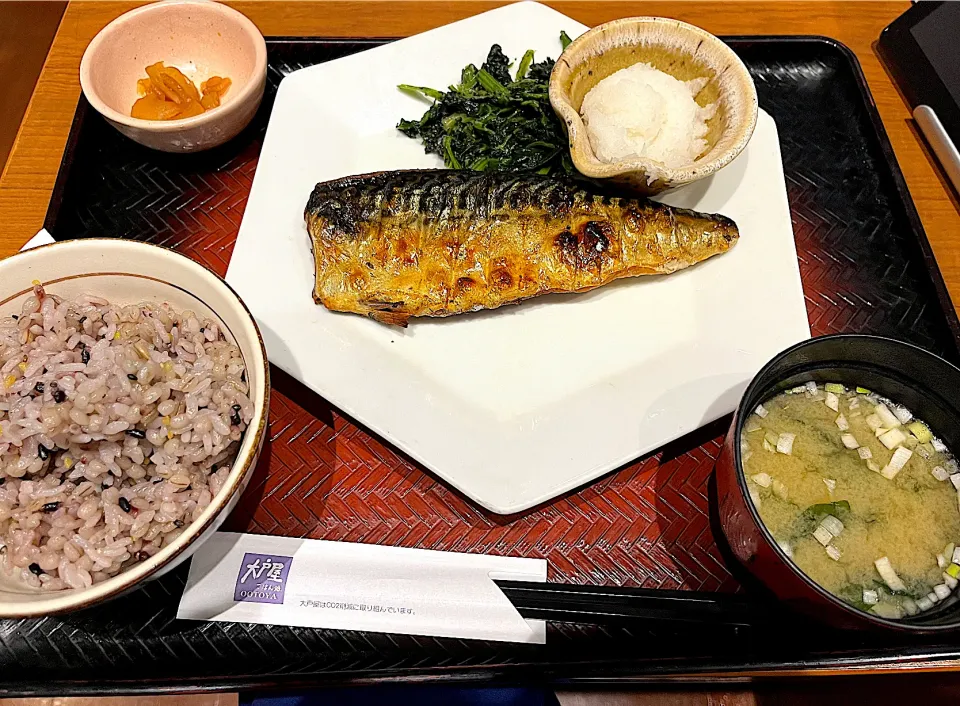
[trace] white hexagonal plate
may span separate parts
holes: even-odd
[[[443,88],[457,81],[464,64],[480,64],[494,42],[515,60],[532,47],[539,58],[558,55],[560,30],[575,37],[587,28],[543,5],[520,2],[407,39],[292,73],[280,86],[227,278],[245,300],[262,328],[271,361],[412,456],[481,505],[501,514],[523,510],[585,483],[731,411],[750,377],[775,353],[809,335],[775,123],[763,112],[747,151],[718,175],[663,197],[667,203],[730,216],[740,225],[741,241],[732,251],[674,275],[623,280],[586,294],[546,296],[504,309],[447,318],[413,320],[405,331],[353,315],[333,313],[312,302],[314,268],[302,214],[314,183],[352,174],[403,168],[441,167],[441,162],[394,129],[398,119],[420,116],[426,104],[395,89],[400,82]]]

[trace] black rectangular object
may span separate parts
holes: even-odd
[[[882,31],[877,44],[878,52],[907,101],[911,111],[919,105],[928,105],[936,112],[955,145],[960,145],[960,45],[960,2],[926,2],[917,3]]]
[[[0,696],[133,693],[185,690],[226,690],[398,680],[583,683],[653,681],[692,676],[707,681],[732,673],[875,666],[960,659],[960,647],[946,638],[916,640],[898,636],[840,633],[784,619],[761,627],[684,627],[654,623],[604,622],[603,588],[594,607],[578,602],[578,623],[552,622],[545,647],[276,626],[177,621],[175,615],[187,571],[183,568],[107,605],[65,616],[0,622]],[[851,52],[832,40],[812,37],[728,37],[756,80],[761,106],[777,121],[795,227],[816,245],[825,283],[835,281],[839,270],[863,302],[880,302],[875,313],[850,327],[909,340],[957,362],[957,319],[858,63]],[[117,204],[143,196],[135,190],[153,188],[192,161],[199,165],[228,165],[245,150],[258,149],[279,80],[290,71],[376,46],[386,40],[268,39],[269,76],[267,97],[255,123],[233,143],[205,155],[178,158],[152,153],[131,178],[128,150],[81,98],[45,225],[58,239],[111,234],[174,244],[161,216],[175,216],[177,204],[154,203],[160,218],[141,217]],[[528,615],[557,619],[563,611],[545,609]],[[832,284],[815,291],[829,298]]]

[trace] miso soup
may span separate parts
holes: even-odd
[[[750,496],[765,526],[795,564],[815,582],[849,604],[882,617],[896,619],[930,609],[950,595],[960,579],[960,514],[958,503],[960,469],[947,447],[904,407],[861,388],[849,389],[839,384],[818,385],[811,382],[765,401],[745,420],[741,440],[742,460]]]

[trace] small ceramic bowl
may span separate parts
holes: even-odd
[[[166,0],[131,10],[109,24],[89,43],[81,61],[80,82],[86,100],[112,125],[129,138],[148,147],[167,152],[194,152],[217,146],[236,136],[253,118],[262,99],[266,78],[266,44],[257,27],[244,14],[211,0]],[[138,99],[137,80],[146,77],[145,67],[159,61],[179,69],[199,87],[201,82],[214,75],[229,78],[232,82],[219,107],[189,118],[166,121],[137,119],[130,116],[132,105]]]
[[[250,478],[265,439],[269,398],[269,373],[264,346],[254,319],[236,293],[219,277],[187,257],[155,245],[115,239],[81,239],[38,247],[0,261],[0,315],[19,314],[24,299],[32,294],[32,280],[41,280],[47,292],[67,298],[90,293],[120,304],[133,304],[145,301],[167,301],[177,310],[190,310],[220,322],[223,333],[239,347],[244,360],[254,413],[225,483],[197,520],[186,526],[181,535],[155,555],[109,579],[88,588],[46,592],[30,587],[0,570],[0,618],[35,617],[80,609],[118,596],[151,579],[159,577],[187,559],[217,529],[236,504]]]
[[[693,182],[714,173],[728,164],[746,147],[756,125],[758,102],[755,86],[744,64],[726,44],[704,30],[680,21],[656,17],[637,17],[616,20],[593,28],[571,43],[558,60],[549,81],[549,98],[554,109],[566,125],[572,160],[578,171],[591,178],[609,180],[641,193],[652,194]],[[715,116],[708,121],[707,151],[688,167],[670,168],[655,160],[645,159],[612,163],[601,161],[595,154],[579,111],[585,96],[599,81],[622,69],[642,61],[683,81],[706,77],[709,81],[695,99],[702,106],[716,102],[718,107]]]

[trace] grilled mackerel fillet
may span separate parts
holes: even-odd
[[[642,199],[612,196],[583,183],[532,174],[487,173],[453,170],[410,170],[355,176],[317,184],[304,211],[316,265],[314,300],[332,310],[362,314],[384,323],[405,326],[411,316],[445,316],[495,307],[548,293],[588,291],[622,277],[672,273],[730,249],[739,238],[737,227],[729,218],[674,208]]]

